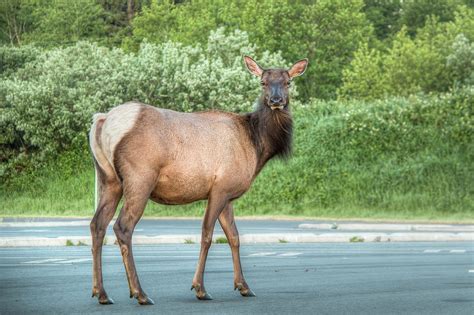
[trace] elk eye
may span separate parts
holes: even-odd
[[[263,81],[260,82],[262,86],[265,86],[265,82]]]
[[[291,86],[291,83],[293,82],[289,81],[287,82],[287,86]]]

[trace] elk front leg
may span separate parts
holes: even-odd
[[[227,204],[227,200],[221,196],[215,195],[211,195],[208,202],[202,225],[202,231],[200,255],[193,280],[191,290],[195,289],[197,298],[201,300],[212,300],[212,298],[206,291],[204,285],[204,277],[205,265],[209,249],[211,245],[214,227],[217,219],[219,215]]]
[[[254,297],[255,295],[253,291],[249,287],[244,278],[241,266],[240,255],[240,243],[238,231],[235,223],[232,204],[229,203],[219,216],[219,221],[224,232],[228,240],[229,245],[231,249],[233,262],[234,272],[234,290],[238,289],[241,295],[247,297]]]

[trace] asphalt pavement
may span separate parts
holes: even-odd
[[[396,243],[377,243],[287,243],[242,245],[241,250],[243,267],[247,281],[252,289],[257,294],[257,298],[243,298],[233,288],[233,277],[230,250],[226,244],[214,244],[211,248],[206,268],[205,281],[206,289],[214,297],[213,301],[198,301],[189,290],[198,256],[199,244],[186,244],[143,246],[134,246],[134,254],[142,286],[156,304],[152,306],[141,306],[128,297],[128,286],[118,247],[111,245],[105,246],[103,256],[104,281],[106,290],[115,301],[114,305],[99,305],[96,299],[91,298],[91,255],[89,246],[57,247],[32,247],[0,248],[0,314],[80,314],[101,313],[128,314],[132,313],[185,314],[474,314],[474,247],[472,242],[418,242]]]

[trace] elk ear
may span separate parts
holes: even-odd
[[[308,59],[305,58],[296,62],[290,69],[288,72],[290,76],[290,78],[295,78],[293,77],[301,76],[305,71],[307,67],[308,63]]]
[[[263,70],[252,58],[248,56],[244,56],[244,61],[249,72],[258,77],[261,77]]]

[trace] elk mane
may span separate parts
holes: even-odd
[[[245,119],[248,133],[256,149],[258,162],[262,165],[274,156],[284,159],[288,158],[292,152],[292,135],[293,127],[291,114],[288,109],[282,110],[272,110],[264,104],[262,99],[259,99],[257,108],[254,112],[246,114]]]

